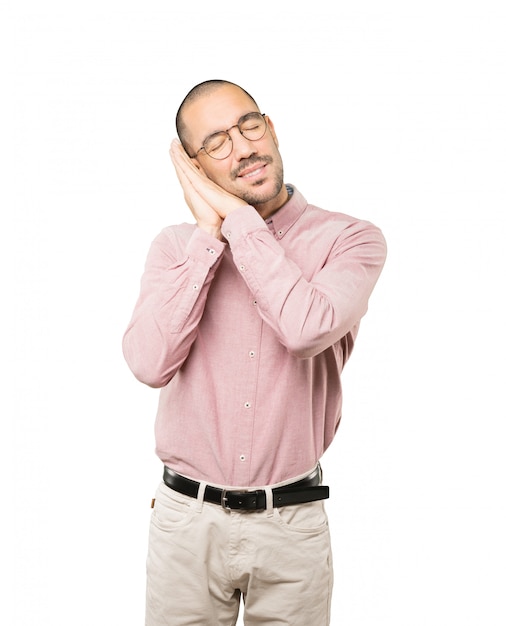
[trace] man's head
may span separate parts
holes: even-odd
[[[183,100],[176,117],[176,127],[179,138],[187,153],[211,180],[227,191],[241,198],[258,209],[263,214],[267,214],[278,208],[287,200],[287,193],[283,183],[283,166],[273,125],[268,116],[262,115],[255,101],[250,94],[236,84],[221,80],[210,80],[195,86]]]

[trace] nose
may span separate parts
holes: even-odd
[[[234,129],[229,130],[229,134],[233,132],[232,139],[232,153],[235,159],[238,161],[242,159],[248,158],[257,152],[254,141],[249,140],[245,137],[242,134],[237,127],[232,128]]]

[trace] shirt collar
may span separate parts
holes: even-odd
[[[279,240],[281,239],[295,223],[303,213],[307,206],[307,202],[300,192],[291,184],[286,185],[289,195],[289,200],[279,209],[272,215],[265,220],[266,224]]]

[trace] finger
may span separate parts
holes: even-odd
[[[196,181],[196,176],[198,176],[198,172],[191,162],[182,148],[181,144],[177,145],[171,145],[170,156],[181,184],[186,180],[186,184],[193,184],[192,181]]]
[[[172,162],[180,178],[181,183],[181,176],[191,184],[195,185],[199,183],[199,180],[203,180],[202,174],[188,158],[187,155],[183,156],[180,150],[171,148],[170,154]]]
[[[190,171],[194,172],[198,172],[203,179],[207,179],[207,176],[199,163],[196,158],[189,157],[179,140],[174,139],[171,144],[171,156],[184,167],[186,166]]]
[[[179,140],[175,139],[171,142],[170,152],[172,157],[179,162],[184,163],[191,167],[196,167],[193,161],[187,154]]]

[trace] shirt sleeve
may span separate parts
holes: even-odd
[[[386,244],[381,231],[371,223],[350,218],[337,233],[328,252],[324,265],[308,278],[273,234],[263,220],[252,207],[242,207],[227,216],[222,226],[222,231],[229,243],[236,266],[257,301],[259,314],[275,332],[280,342],[294,355],[301,358],[313,357],[339,341],[357,324],[366,312],[369,298],[382,270],[386,255]]]
[[[222,257],[225,244],[196,227],[185,246],[177,237],[174,230],[166,229],[154,240],[150,248],[141,282],[140,294],[131,319],[123,338],[123,352],[130,369],[141,382],[153,387],[161,387],[167,384],[185,360],[195,339],[198,325],[204,311],[207,294]]]

